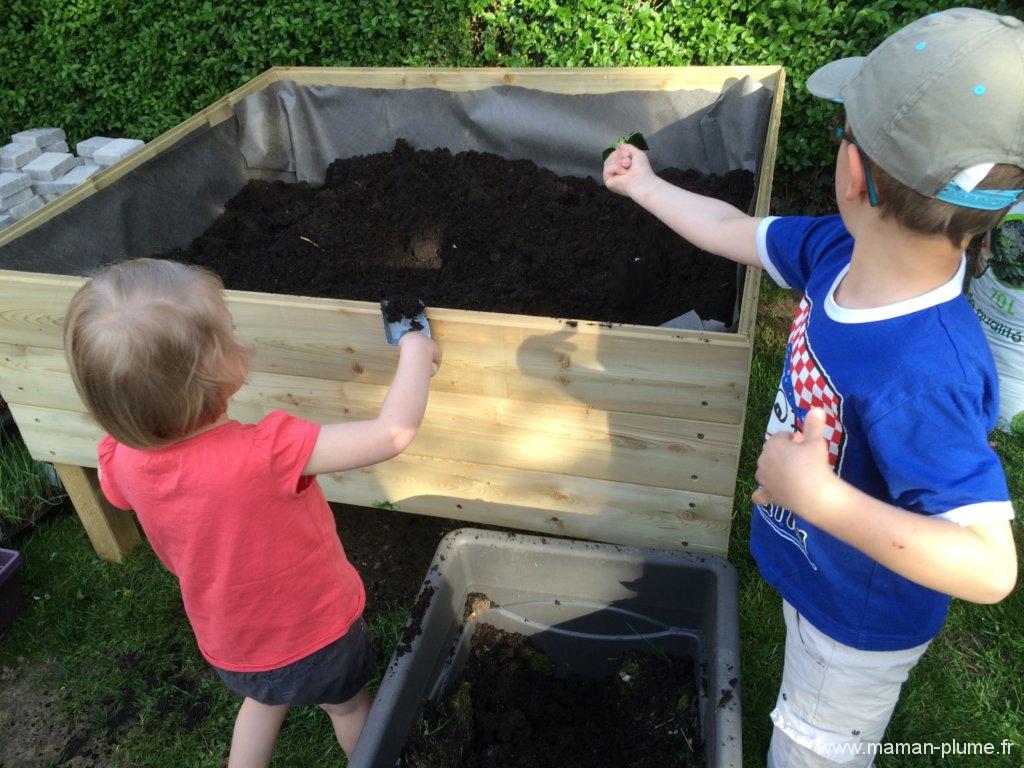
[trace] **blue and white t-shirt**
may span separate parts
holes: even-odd
[[[805,293],[792,324],[783,372],[766,435],[782,430],[800,431],[809,407],[822,407],[826,413],[826,435],[832,467],[842,478],[873,497],[904,509],[966,525],[1014,517],[1002,466],[987,440],[998,413],[998,385],[992,357],[978,322],[962,292],[965,264],[948,283],[926,294],[897,304],[868,309],[846,309],[835,303],[834,292],[850,265],[854,241],[838,216],[819,218],[795,217],[763,219],[758,230],[758,248],[764,268],[777,283]],[[936,636],[946,617],[949,597],[903,578],[852,547],[780,507],[754,505],[750,548],[765,579],[818,629],[844,644],[866,650],[899,650],[919,645]]]

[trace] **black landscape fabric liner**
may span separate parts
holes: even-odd
[[[625,91],[606,94],[568,95],[507,86],[460,92],[431,89],[392,90],[328,86],[301,86],[282,80],[236,104],[236,116],[211,128],[196,131],[120,179],[0,249],[0,268],[85,276],[104,262],[158,254],[188,245],[224,212],[224,204],[252,179],[302,181],[321,185],[332,160],[391,150],[400,137],[421,149],[446,146],[453,152],[476,150],[514,159],[526,158],[559,174],[600,178],[602,149],[615,138],[636,130],[646,135],[654,168],[677,167],[718,175],[740,168],[756,173],[767,130],[772,96],[770,89],[749,77],[728,82],[721,93],[702,89],[670,91]]]

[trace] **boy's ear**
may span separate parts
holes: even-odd
[[[852,143],[847,142],[844,146],[843,158],[847,165],[846,172],[847,183],[841,192],[846,200],[853,201],[867,195],[867,183],[860,151],[857,146]]]

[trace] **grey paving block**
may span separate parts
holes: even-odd
[[[64,193],[72,190],[72,189],[85,181],[100,170],[100,166],[94,165],[83,165],[74,168],[53,183],[55,186],[55,192],[60,193]]]
[[[44,153],[50,152],[57,153],[69,153],[69,146],[66,141],[60,141],[43,147],[42,149]]]
[[[11,171],[19,170],[25,165],[41,155],[43,151],[39,148],[34,146],[11,143],[0,148],[0,170]]]
[[[57,184],[60,179],[52,181],[33,181],[32,186],[32,190],[37,194],[43,195],[46,194],[54,194],[58,191]]]
[[[0,210],[8,211],[29,200],[37,194],[32,189],[27,188],[8,196],[0,199]]]
[[[47,181],[56,179],[75,167],[74,157],[68,153],[44,153],[25,166],[22,170],[36,180]]]
[[[45,194],[41,195],[41,196],[45,204],[51,202],[59,197],[61,193],[56,193],[52,194]]]
[[[14,144],[19,144],[35,146],[41,148],[59,142],[65,141],[66,137],[64,130],[59,128],[50,127],[44,128],[31,129],[13,134],[11,140]]]
[[[14,218],[6,213],[0,213],[0,231],[5,229],[14,223]]]
[[[31,199],[10,210],[9,213],[15,220],[20,220],[28,216],[32,213],[40,209],[44,204],[43,199],[39,196],[33,196]]]
[[[115,139],[94,152],[93,157],[94,162],[102,166],[109,166],[121,161],[128,155],[144,146],[144,141],[133,139]]]
[[[80,142],[76,146],[77,154],[82,157],[89,158],[93,157],[94,152],[114,140],[112,138],[101,136],[96,136]]]
[[[27,188],[31,185],[32,180],[27,174],[15,172],[0,172],[0,198],[8,197]]]

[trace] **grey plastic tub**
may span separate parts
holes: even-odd
[[[720,558],[673,551],[633,548],[460,528],[441,541],[420,596],[432,595],[418,634],[405,652],[400,646],[392,658],[350,765],[354,768],[394,768],[427,699],[442,699],[457,678],[469,654],[471,634],[480,622],[527,635],[551,658],[556,674],[574,673],[612,679],[615,659],[630,650],[651,653],[654,647],[670,655],[694,658],[708,767],[737,768],[742,764],[737,579],[731,564]],[[463,621],[468,594],[481,592],[499,607],[478,613],[474,622]]]
[[[23,600],[18,573],[21,566],[21,556],[16,550],[0,549],[0,635],[6,631],[23,608]]]

